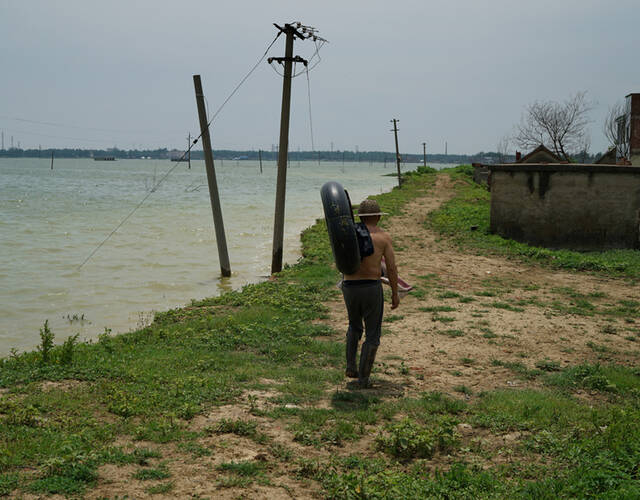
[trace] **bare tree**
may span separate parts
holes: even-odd
[[[498,161],[500,163],[505,163],[509,155],[509,151],[511,144],[511,137],[507,134],[502,137],[499,141],[497,145]]]
[[[603,127],[603,131],[611,146],[616,148],[616,156],[628,158],[629,152],[629,142],[624,125],[624,118],[626,114],[626,102],[618,102],[611,107],[610,107]]]
[[[572,156],[588,149],[590,143],[587,128],[589,122],[588,115],[592,108],[592,103],[586,99],[586,92],[579,92],[563,103],[552,101],[537,101],[527,107],[521,122],[516,128],[515,140],[518,145],[524,149],[530,149],[539,145],[543,144],[569,162]]]

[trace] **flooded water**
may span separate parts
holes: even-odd
[[[107,328],[120,333],[148,323],[154,313],[263,279],[270,272],[275,198],[276,165],[265,161],[262,175],[256,161],[217,161],[216,170],[232,271],[231,278],[221,279],[204,163],[195,160],[190,171],[185,164],[156,160],[123,160],[102,163],[88,159],[56,160],[52,171],[48,159],[0,159],[0,357],[8,354],[11,348],[30,350],[39,342],[39,330],[47,318],[58,342],[78,332],[81,339],[95,338]],[[383,175],[393,172],[391,165],[357,163],[297,162],[290,162],[287,178],[284,261],[293,264],[299,257],[299,233],[323,214],[318,190],[327,180],[336,180],[347,188],[355,204],[365,196],[391,190],[397,179]],[[150,196],[81,269],[77,268],[91,253],[151,191]],[[154,188],[165,173],[175,166],[169,178]]]

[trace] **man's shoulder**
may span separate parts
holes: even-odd
[[[374,241],[377,241],[381,243],[388,243],[392,242],[391,237],[388,233],[381,229],[371,233],[371,235]]]

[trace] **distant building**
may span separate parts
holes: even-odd
[[[595,160],[594,164],[604,164],[615,165],[617,161],[616,151],[617,152],[616,147],[611,147],[601,156]]]
[[[565,161],[543,145],[541,143],[539,146],[523,157],[520,156],[519,152],[516,152],[516,163],[566,163]]]

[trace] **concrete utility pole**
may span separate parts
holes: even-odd
[[[426,167],[426,142],[423,142],[423,159],[424,167]]]
[[[275,209],[272,257],[271,274],[282,271],[284,224],[286,189],[286,174],[287,168],[290,110],[292,63],[299,62],[306,66],[308,62],[299,56],[293,57],[293,44],[296,37],[303,41],[311,37],[314,41],[322,39],[315,34],[315,28],[305,26],[298,22],[294,24],[285,24],[283,28],[274,23],[278,30],[286,36],[284,57],[272,57],[268,59],[269,65],[274,61],[284,65],[284,71],[280,128],[280,136],[278,154],[278,162]]]
[[[398,133],[397,122],[400,120],[394,119],[390,120],[392,121],[394,127],[392,130],[394,133],[395,140],[396,156],[398,184],[400,188],[402,184],[400,165],[401,158],[399,153],[398,138],[397,131]]]
[[[221,271],[222,277],[229,277],[231,273],[223,221],[214,166],[209,129],[200,75],[193,75],[194,85],[203,145],[205,163],[212,209]]]

